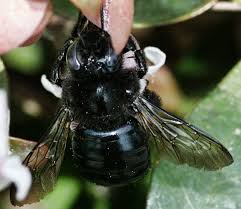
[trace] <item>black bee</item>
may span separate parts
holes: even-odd
[[[71,137],[74,162],[78,168],[81,175],[88,180],[97,184],[109,186],[127,184],[138,179],[146,174],[150,165],[150,150],[152,143],[157,149],[158,153],[179,164],[187,164],[194,167],[210,170],[215,170],[231,164],[233,160],[231,155],[225,147],[208,134],[192,125],[168,113],[160,107],[160,100],[156,94],[146,89],[146,82],[144,78],[147,69],[143,53],[132,34],[121,54],[117,55],[113,49],[110,36],[107,32],[88,21],[84,16],[80,16],[71,36],[66,42],[57,59],[51,78],[52,82],[62,88],[62,103],[55,120],[47,133],[26,158],[23,163],[30,168],[33,178],[33,186],[26,203],[38,200],[46,193],[51,191],[56,181],[64,155],[67,139]]]

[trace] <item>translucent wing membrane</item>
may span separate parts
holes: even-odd
[[[43,198],[44,195],[51,191],[56,182],[57,178],[63,158],[67,140],[70,133],[68,115],[68,111],[64,109],[60,109],[52,125],[45,136],[44,135],[43,140],[38,143],[28,155],[25,159],[23,163],[25,165],[31,170],[33,181],[31,190],[28,196],[25,201],[21,202],[17,202],[14,197],[14,191],[11,191],[11,200],[14,205],[21,205],[36,202]]]
[[[226,148],[220,143],[203,131],[188,123],[182,120],[171,115],[162,109],[153,105],[144,98],[141,95],[135,102],[137,108],[139,112],[137,118],[147,131],[151,133],[151,139],[159,150],[158,151],[160,155],[164,155],[164,157],[179,164],[187,164],[194,167],[207,169],[208,170],[214,170],[219,169],[232,163],[233,161],[232,157]]]

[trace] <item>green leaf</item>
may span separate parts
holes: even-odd
[[[189,19],[204,12],[214,5],[217,0],[147,0],[149,1],[143,0],[135,0],[135,19],[134,27],[138,28],[169,24],[178,22]]]
[[[40,202],[41,206],[40,208],[45,209],[69,209],[73,207],[71,207],[78,197],[80,193],[81,189],[80,182],[77,180],[73,178],[65,177],[60,177],[55,188],[54,189],[52,193],[51,193],[45,198]]]
[[[56,13],[62,16],[71,18],[76,19],[77,17],[77,15],[79,11],[69,0],[52,0],[54,11]]]
[[[159,209],[163,208],[174,209],[224,209],[230,208],[235,209],[241,208],[241,157],[240,153],[241,147],[241,61],[218,86],[212,93],[199,104],[191,115],[188,121],[198,126],[217,138],[226,146],[233,156],[234,162],[231,166],[226,167],[219,171],[215,171],[211,172],[199,170],[186,166],[179,166],[163,161],[159,165],[154,171],[150,190],[148,198],[147,209]]]
[[[241,0],[226,0],[228,1],[237,3],[241,3]]]
[[[30,75],[38,73],[41,71],[44,64],[44,54],[41,42],[39,42],[26,47],[20,47],[12,50],[8,53],[3,56],[6,66],[10,67],[21,73],[22,73]]]
[[[150,26],[164,25],[178,22],[186,20],[194,17],[204,12],[210,8],[215,4],[217,0],[148,0],[150,1],[142,0],[135,0],[135,7],[134,26],[135,28],[152,27]],[[76,19],[79,10],[72,4],[67,0],[53,0],[53,2],[55,13],[59,14],[62,16],[73,19]]]

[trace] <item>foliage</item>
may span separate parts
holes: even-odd
[[[179,22],[184,20],[189,19],[197,15],[202,13],[211,7],[217,0],[187,0],[183,1],[177,0],[168,0],[170,1],[162,0],[149,0],[148,2],[141,0],[135,0],[135,7],[136,10],[135,15],[135,20],[134,27],[147,27],[159,25],[163,25],[173,23]]]
[[[201,171],[185,166],[177,166],[167,162],[163,162],[155,169],[148,200],[148,209],[175,208],[183,209],[190,208],[201,208],[210,209],[216,208],[220,209],[225,208],[231,208],[233,209],[241,207],[240,196],[241,192],[239,191],[241,182],[240,175],[241,170],[240,159],[240,154],[241,145],[240,141],[241,131],[241,123],[240,119],[241,113],[241,93],[240,95],[241,84],[240,80],[241,74],[241,61],[218,86],[213,92],[202,101],[198,105],[190,116],[190,121],[205,129],[211,134],[220,139],[231,152],[234,158],[234,164],[228,167],[216,172]]]

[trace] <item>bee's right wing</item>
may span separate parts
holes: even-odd
[[[137,118],[146,130],[150,132],[151,136],[150,138],[150,142],[154,142],[154,144],[158,150],[159,155],[178,164],[187,164],[194,167],[199,168],[203,168],[209,170],[216,170],[229,165],[233,162],[233,158],[229,152],[222,144],[212,137],[205,132],[190,124],[178,118],[173,116],[162,109],[154,105],[150,102],[146,100],[143,96],[138,96],[140,97],[136,99],[135,104],[138,111]]]
[[[32,174],[32,186],[30,191],[27,197],[24,201],[20,202],[16,201],[15,196],[15,188],[12,186],[10,196],[12,204],[20,206],[24,204],[28,204],[40,201],[48,192],[52,191],[54,185],[55,185],[60,168],[63,158],[65,150],[67,140],[70,134],[69,121],[69,117],[68,110],[63,108],[59,110],[59,111],[52,125],[48,131],[43,138],[43,140],[38,143],[28,155],[23,162],[30,170]]]

